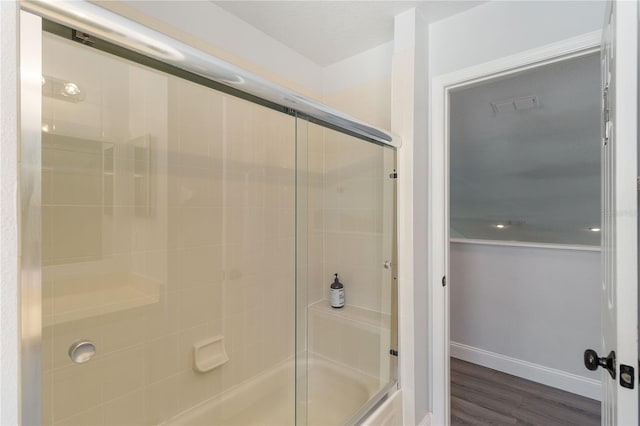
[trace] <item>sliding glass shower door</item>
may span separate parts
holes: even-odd
[[[40,142],[26,148],[39,151],[42,159],[37,168],[24,170],[41,188],[41,223],[23,222],[23,235],[37,227],[42,296],[39,305],[23,306],[23,310],[38,308],[42,315],[41,379],[42,425],[294,425],[338,425],[354,423],[396,384],[395,209],[395,150],[299,118],[296,112],[248,97],[233,96],[218,84],[141,65],[134,53],[127,59],[72,40],[70,29],[47,21],[42,36],[42,125]],[[335,273],[344,286],[344,307],[332,307],[330,288]]]
[[[43,40],[42,208],[43,424],[254,424],[277,402],[272,423],[294,423],[293,368],[284,364],[294,356],[294,276],[295,118],[45,33]],[[259,402],[264,394],[273,399],[272,405]]]
[[[390,386],[395,386],[397,358],[397,328],[395,256],[395,151],[304,120],[298,120],[297,189],[297,210],[298,238],[297,251],[298,355],[297,416],[299,423],[315,425],[351,424],[361,418]],[[336,277],[342,286],[339,290],[331,288]],[[332,293],[342,291],[338,298]]]

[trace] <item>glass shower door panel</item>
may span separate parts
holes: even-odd
[[[45,33],[43,39],[42,210],[43,424],[115,425],[120,424],[253,424],[269,415],[273,424],[294,424],[294,351],[295,123],[292,117]]]
[[[312,425],[340,425],[354,420],[396,376],[390,356],[392,314],[396,313],[392,306],[392,268],[394,244],[395,180],[392,176],[395,158],[395,151],[310,123],[304,123],[307,127],[305,149],[300,148],[302,140],[298,138],[298,152],[306,152],[306,158],[298,160],[299,167],[306,166],[306,179],[297,179],[305,185],[298,188],[298,211],[306,228],[306,242],[299,238],[298,256],[298,267],[304,271],[306,306],[297,306],[307,312],[306,384],[298,378],[298,386],[306,386],[306,423]],[[330,286],[336,275],[344,287],[345,301],[343,308],[333,306]]]

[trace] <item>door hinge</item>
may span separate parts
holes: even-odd
[[[395,169],[394,169],[392,173],[389,174],[389,178],[394,179],[396,179],[398,175]]]
[[[442,279],[442,286],[445,287],[446,285],[446,276],[443,276]]]
[[[603,112],[602,116],[603,120],[603,146],[606,146],[608,144],[610,136],[610,118],[609,95],[609,87],[607,83],[603,90],[603,107],[602,112]]]
[[[394,349],[390,349],[390,355],[395,356],[397,357],[398,355],[398,351]]]

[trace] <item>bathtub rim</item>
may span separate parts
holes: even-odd
[[[206,399],[185,410],[178,412],[169,418],[158,424],[158,426],[165,426],[182,425],[179,420],[184,417],[189,413],[194,413],[194,411],[202,410],[209,406],[222,403],[226,399],[234,398],[254,382],[266,379],[284,372],[290,368],[295,372],[298,361],[295,356],[282,361],[271,368],[212,397]],[[400,389],[397,379],[393,379],[387,383],[372,395],[345,423],[345,425],[361,425],[394,393]],[[316,354],[306,354],[311,355],[308,359],[305,355],[307,365],[318,365],[333,368],[337,366],[341,369],[353,370],[354,373],[365,375],[364,373],[341,364],[338,364],[329,359]],[[367,388],[367,384],[362,384]]]
[[[356,426],[361,425],[372,415],[376,412],[381,405],[391,397],[394,393],[400,389],[397,379],[393,379],[377,392],[374,396],[370,398],[368,402],[345,423],[347,425],[352,425]]]

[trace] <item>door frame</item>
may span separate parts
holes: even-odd
[[[450,412],[449,345],[450,339],[449,332],[450,312],[449,287],[443,277],[449,278],[449,151],[450,93],[501,77],[513,76],[538,67],[588,55],[599,51],[601,42],[601,31],[599,30],[537,48],[432,78],[430,98],[431,112],[431,124],[428,167],[428,227],[429,237],[427,257],[429,294],[429,317],[430,345],[432,349],[430,367],[431,379],[432,425],[448,425],[450,421]]]

